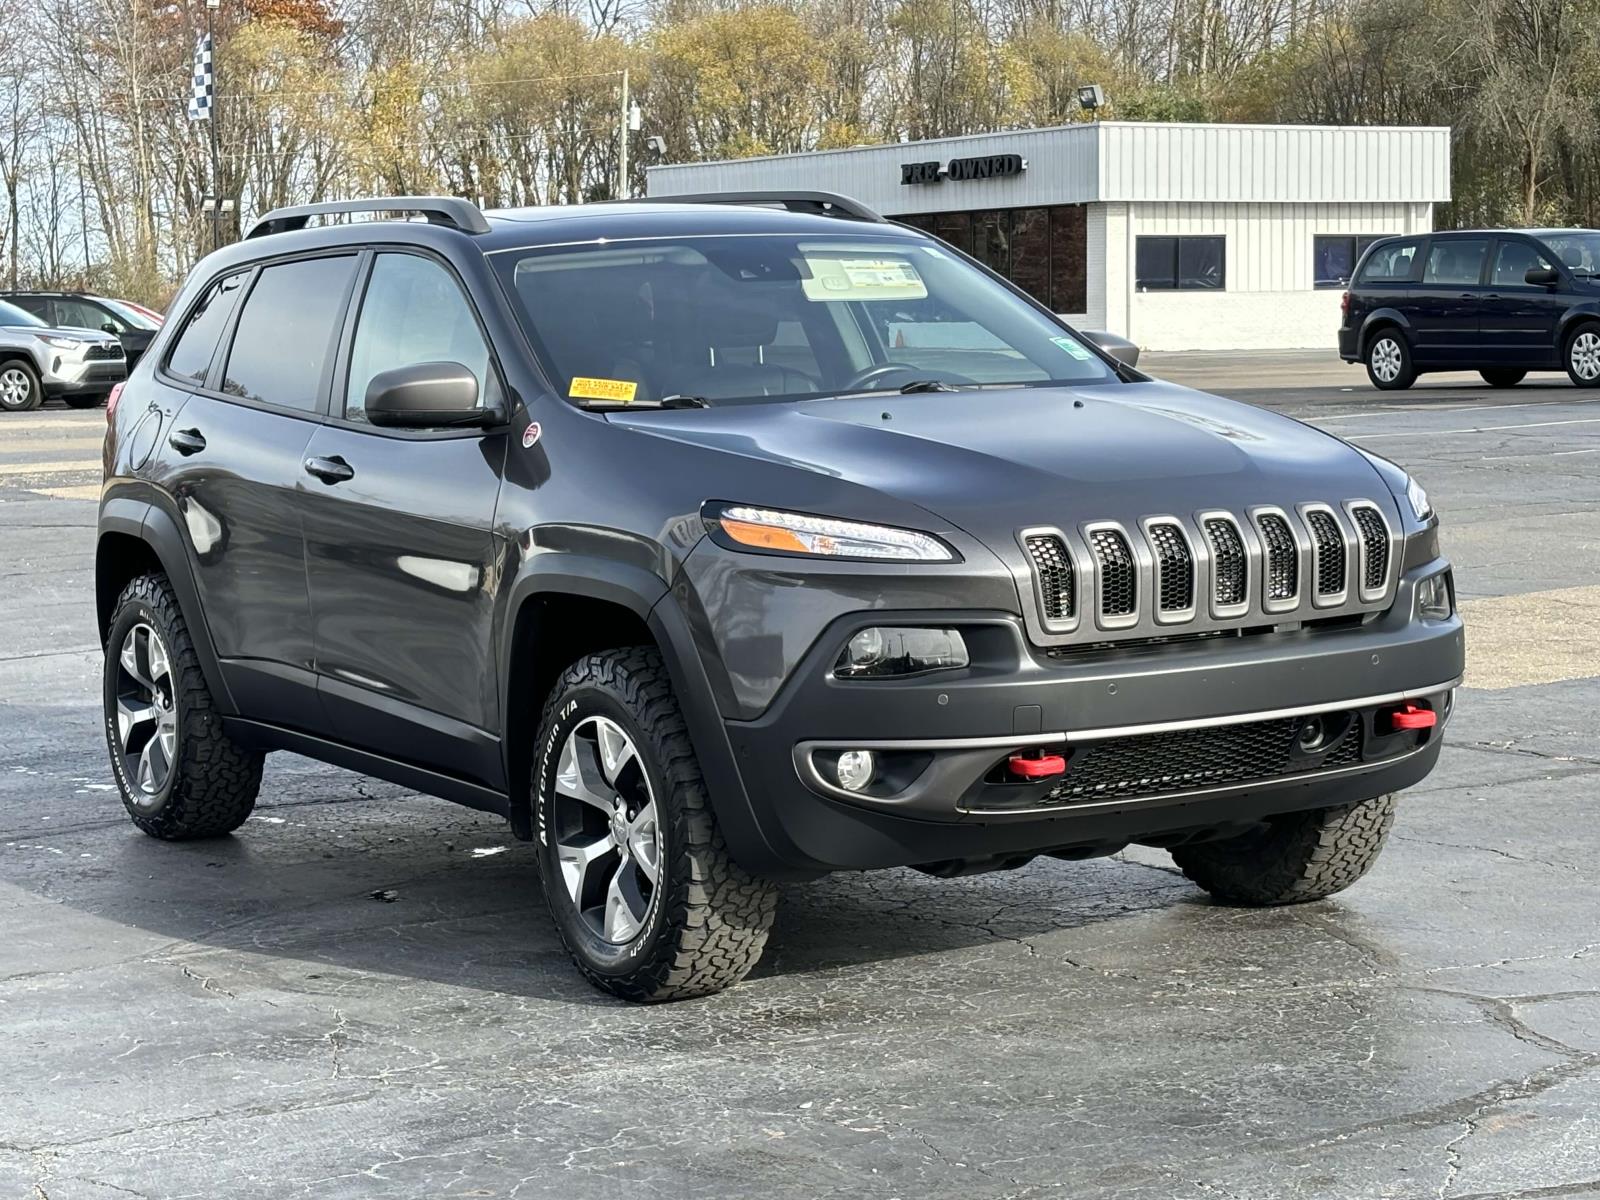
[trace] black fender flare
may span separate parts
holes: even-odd
[[[1391,324],[1399,327],[1410,348],[1413,331],[1411,323],[1400,310],[1392,307],[1384,307],[1371,311],[1362,321],[1358,345],[1360,357],[1364,360],[1372,331],[1376,326]]]
[[[133,537],[144,544],[156,558],[173,589],[215,706],[225,717],[239,714],[222,672],[193,575],[191,560],[176,514],[151,500],[130,496],[113,495],[104,501],[97,525],[96,578],[97,595],[102,593],[100,575],[104,567],[100,547],[107,533]],[[97,614],[99,631],[104,641],[106,612]]]

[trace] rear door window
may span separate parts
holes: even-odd
[[[1430,249],[1422,278],[1424,285],[1451,286],[1470,286],[1479,284],[1488,248],[1488,239],[1456,239],[1435,240]]]
[[[242,398],[300,412],[318,411],[325,373],[331,357],[357,259],[353,255],[314,258],[263,267],[241,311],[225,368],[222,391]]]
[[[1409,282],[1415,279],[1416,260],[1420,243],[1416,239],[1386,244],[1376,248],[1362,268],[1359,281],[1363,283],[1374,282]]]
[[[168,356],[167,371],[180,378],[199,383],[204,382],[220,339],[249,273],[240,272],[216,281],[207,288],[200,301],[189,315]]]
[[[1508,240],[1499,242],[1490,279],[1491,285],[1498,287],[1517,286],[1527,286],[1525,277],[1527,270],[1536,268],[1552,269],[1552,264],[1529,243]]]
[[[121,324],[96,306],[76,298],[57,298],[54,302],[57,326],[100,331],[108,324],[115,326]]]

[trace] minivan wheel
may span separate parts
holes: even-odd
[[[552,691],[544,712],[532,782],[537,850],[543,891],[561,938],[580,970],[594,985],[630,1001],[666,1001],[710,994],[740,981],[759,959],[775,915],[777,886],[747,874],[731,857],[718,827],[692,745],[659,654],[653,647],[633,647],[589,655],[567,668]]]
[[[1273,816],[1245,834],[1230,838],[1177,846],[1170,850],[1175,863],[1187,877],[1222,901],[1251,906],[1271,906],[1316,901],[1341,891],[1360,879],[1372,867],[1385,843],[1395,812],[1395,796],[1387,795],[1359,803]]]
[[[1497,388],[1507,388],[1512,387],[1521,382],[1527,371],[1509,368],[1486,368],[1479,372],[1483,379],[1491,386]]]
[[[114,778],[133,823],[145,833],[167,841],[222,836],[241,826],[253,809],[261,779],[263,755],[234,741],[223,729],[170,583],[162,574],[148,574],[131,581],[119,596],[109,625],[104,670],[105,727]]]
[[[0,366],[0,409],[11,412],[23,412],[38,408],[44,399],[38,375],[29,364],[20,360],[10,360]]]
[[[1575,329],[1566,342],[1565,363],[1568,374],[1574,385],[1581,387],[1600,387],[1600,324],[1588,321]]]
[[[1384,390],[1397,390],[1409,388],[1416,378],[1409,350],[1402,335],[1394,328],[1384,328],[1374,335],[1367,348],[1366,365],[1369,378],[1375,387]]]

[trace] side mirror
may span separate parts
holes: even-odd
[[[409,429],[432,429],[458,427],[481,427],[498,423],[502,414],[479,406],[479,388],[476,376],[462,364],[451,362],[423,362],[375,374],[368,386],[364,401],[365,414],[370,423],[378,427]]]
[[[121,331],[116,324],[108,321],[101,325],[101,330],[108,334],[115,335],[119,335]]]
[[[1079,334],[1093,343],[1110,356],[1129,367],[1137,367],[1140,351],[1138,345],[1127,339],[1106,331],[1092,330],[1078,330]]]
[[[1537,286],[1552,286],[1558,284],[1560,280],[1559,272],[1553,268],[1545,267],[1531,267],[1525,273],[1524,279],[1527,284]]]

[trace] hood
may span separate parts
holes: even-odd
[[[1367,498],[1396,513],[1388,487],[1359,451],[1333,436],[1272,412],[1169,384],[1149,383],[1085,387],[881,395],[802,402],[616,414],[611,419],[641,432],[840,478],[917,505],[998,550],[1014,546],[1017,530],[1034,525],[1072,526],[1090,520],[1115,519],[1130,526],[1144,516],[1223,508],[1240,514],[1249,506]],[[783,506],[784,497],[708,494],[706,498]]]

